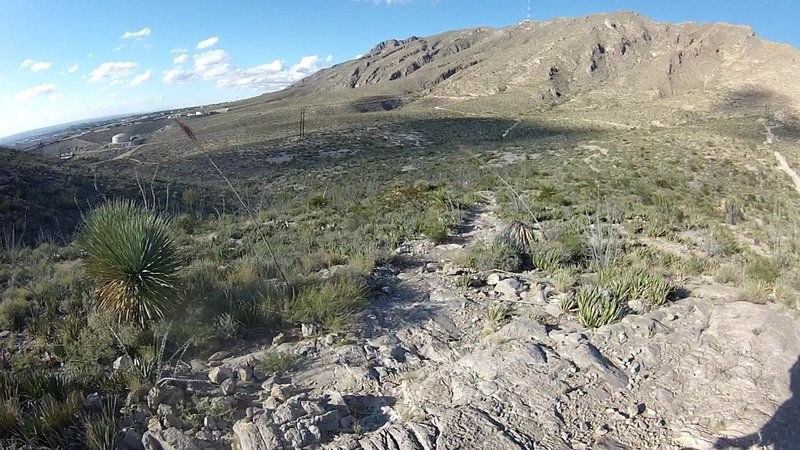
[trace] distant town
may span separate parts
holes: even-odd
[[[228,112],[228,108],[221,108],[211,105],[198,107],[178,109],[120,117],[99,119],[53,127],[9,137],[3,140],[5,145],[15,149],[62,159],[71,159],[77,156],[89,156],[95,153],[109,151],[129,149],[133,147],[144,145],[155,135],[175,127],[174,119],[181,117],[189,118],[206,116]]]

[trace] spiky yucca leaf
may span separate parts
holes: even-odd
[[[504,230],[503,235],[504,241],[515,250],[520,253],[525,253],[529,252],[533,249],[533,245],[536,240],[535,236],[531,227],[524,223],[519,221],[514,221]]]
[[[169,222],[155,213],[141,208],[130,201],[119,200],[107,203],[94,210],[87,220],[80,244],[87,255],[84,261],[87,275],[95,285],[99,309],[116,313],[122,321],[133,321],[145,326],[148,321],[164,317],[167,312],[175,307],[177,272],[180,262],[174,242],[173,231]]]
[[[588,328],[596,328],[619,321],[626,314],[623,305],[612,295],[608,295],[595,286],[589,287],[583,286],[576,291],[575,298],[577,304],[578,318],[581,324]]]

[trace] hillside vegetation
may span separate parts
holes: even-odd
[[[211,377],[212,388],[197,388],[195,378],[209,379],[205,360],[222,349],[263,351],[237,378],[256,391],[264,379],[281,386],[280,376],[313,366],[314,350],[287,354],[273,351],[284,341],[331,338],[330,346],[355,347],[383,324],[374,315],[378,299],[398,296],[396,274],[438,272],[464,296],[485,290],[491,274],[514,277],[542,290],[549,311],[525,316],[549,329],[590,331],[682,302],[696,287],[713,284],[748,302],[800,307],[800,189],[789,175],[800,166],[797,89],[787,71],[798,69],[798,50],[762,41],[745,28],[722,25],[666,25],[628,13],[521,25],[501,30],[479,29],[383,43],[363,57],[319,73],[282,92],[230,104],[230,112],[187,122],[197,137],[197,146],[175,126],[124,158],[88,155],[67,163],[4,150],[0,173],[0,298],[0,343],[3,349],[0,401],[0,441],[5,447],[120,448],[123,437],[181,429],[220,448],[245,444],[233,423],[265,408],[261,397],[228,397],[223,378]],[[478,303],[475,323],[486,324],[474,339],[496,339],[498,331],[520,313],[515,294]],[[331,430],[324,442],[375,433],[366,420]],[[498,232],[476,238],[467,232],[491,212]],[[447,268],[428,268],[418,256],[448,251]],[[309,108],[307,136],[296,137],[296,111]],[[350,397],[351,416],[359,417]]]

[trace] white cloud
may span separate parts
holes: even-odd
[[[17,94],[16,98],[23,101],[40,96],[51,93],[57,90],[58,86],[55,84],[49,83],[51,84],[44,84],[33,87],[25,90]]]
[[[285,61],[277,60],[248,68],[237,67],[231,61],[231,57],[225,50],[217,49],[197,54],[192,56],[193,65],[187,68],[183,66],[164,71],[161,79],[164,84],[184,83],[196,80],[205,80],[214,81],[217,88],[248,88],[260,91],[272,91],[284,88],[293,83],[321,69],[330,66],[334,56],[321,57],[313,55],[303,57],[295,65],[287,65]],[[189,57],[182,53],[172,61],[177,64],[188,61]]]
[[[53,64],[52,62],[37,62],[31,59],[25,59],[20,65],[21,68],[25,68],[35,72],[46,70],[51,68]]]
[[[34,72],[37,72],[49,69],[52,67],[53,63],[51,62],[36,62],[30,66],[30,70]]]
[[[151,33],[151,30],[148,26],[138,31],[132,32],[128,31],[124,33],[121,37],[123,39],[140,39],[148,37]]]
[[[193,56],[195,67],[199,70],[203,70],[214,67],[226,62],[229,58],[229,55],[223,50],[214,50]]]
[[[90,76],[88,81],[94,83],[109,80],[113,82],[129,75],[131,71],[139,67],[139,64],[128,61],[126,62],[105,62],[90,72]]]
[[[175,47],[177,48],[174,48],[169,52],[174,53],[186,53],[188,50],[185,48]]]
[[[123,49],[124,48],[124,44],[120,44],[120,45],[111,50],[114,52],[117,52]]]
[[[181,54],[173,59],[173,63],[176,64],[181,64],[189,60],[190,59],[188,55],[184,53],[185,54]]]
[[[67,70],[69,73],[73,73],[77,71],[79,68],[80,67],[76,64],[74,65],[73,65]]]
[[[196,49],[201,50],[199,49],[204,49],[212,46],[218,43],[220,38],[215,36],[201,41],[196,45]]]
[[[131,87],[136,86],[152,79],[152,72],[151,70],[147,70],[147,71],[141,74],[136,76],[131,80],[130,85]]]
[[[172,84],[185,83],[194,79],[195,75],[193,71],[188,71],[178,66],[177,68],[170,70],[164,72],[164,76],[162,78],[162,82],[165,84]]]
[[[287,67],[284,61],[277,60],[270,63],[244,69],[235,69],[216,79],[216,85],[220,88],[236,87],[241,88],[250,88],[262,91],[272,91],[284,88],[316,72],[321,69],[329,66],[333,56],[324,58],[314,55],[302,57],[298,63]]]
[[[56,102],[64,98],[64,96],[60,94],[52,94],[48,96],[48,99],[51,101]]]

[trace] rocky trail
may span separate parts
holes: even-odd
[[[205,416],[203,432],[184,432],[167,405],[158,406],[159,416],[151,419],[143,439],[148,449],[222,448],[235,441],[244,450],[307,448],[369,450],[522,449],[625,449],[796,448],[800,438],[800,311],[733,300],[734,290],[702,277],[686,281],[688,297],[661,309],[625,317],[620,323],[590,332],[560,313],[557,294],[540,272],[517,275],[472,273],[454,264],[460,251],[496,235],[501,229],[489,195],[485,207],[475,213],[452,243],[436,246],[427,241],[410,242],[398,249],[407,263],[400,267],[378,267],[372,280],[378,295],[351,336],[316,335],[312,327],[304,327],[305,338],[280,336],[256,352],[220,352],[206,362],[193,362],[192,381],[156,393],[156,401],[172,389],[228,407],[233,413],[227,419]],[[272,351],[302,356],[302,365],[288,376],[263,379],[252,363]],[[514,306],[508,322],[492,327],[483,312],[496,303]]]

